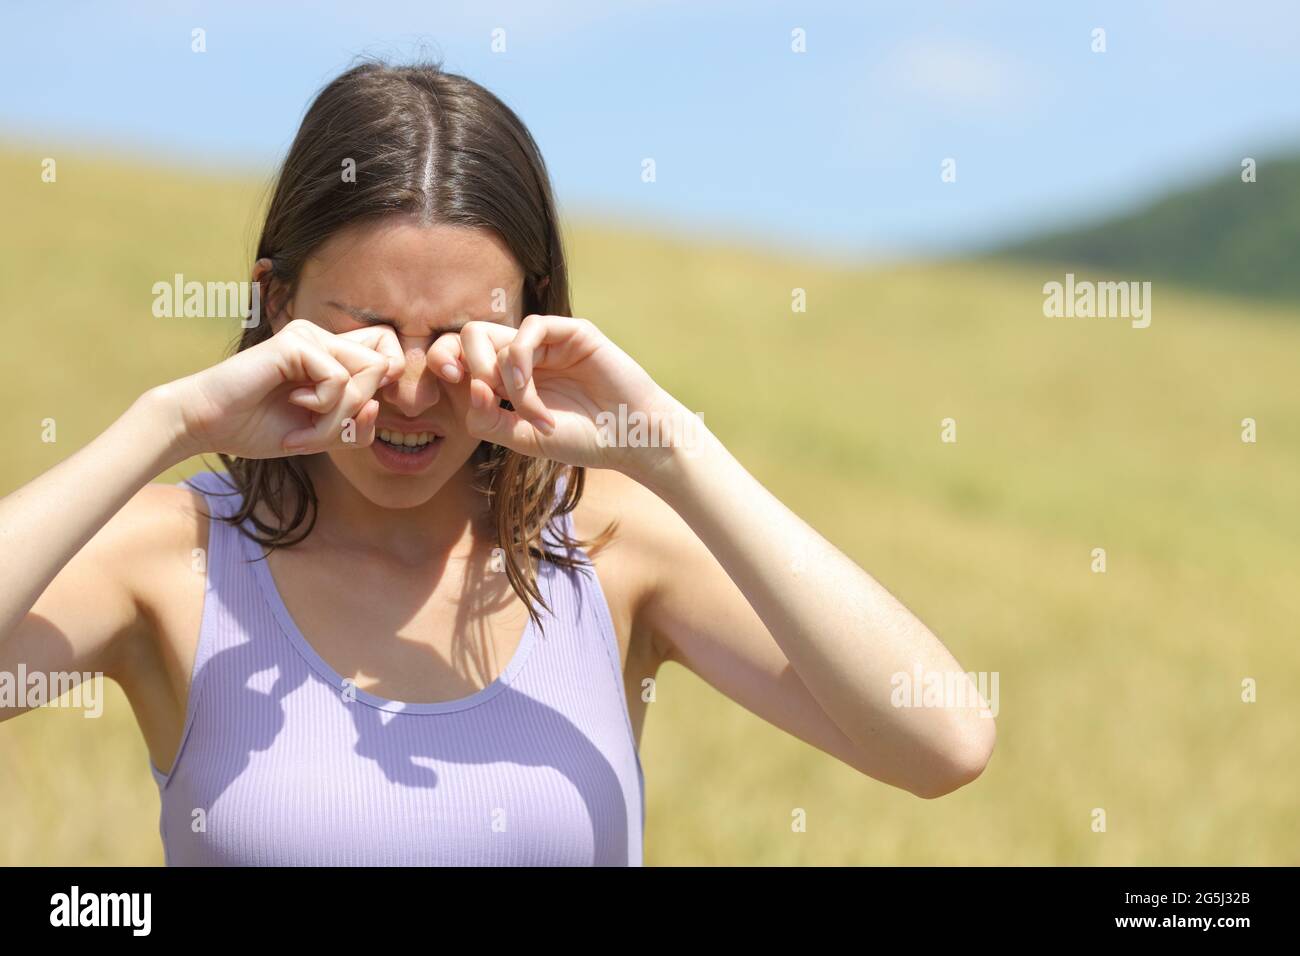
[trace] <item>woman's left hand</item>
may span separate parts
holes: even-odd
[[[469,375],[470,405],[465,424],[472,435],[529,456],[545,458],[571,465],[619,470],[635,478],[644,470],[654,468],[658,450],[694,438],[686,433],[701,426],[683,406],[661,389],[643,369],[587,319],[535,314],[527,316],[518,328],[492,322],[470,321],[456,332],[440,336],[429,350],[427,364],[441,380],[454,383]],[[514,411],[500,406],[501,398],[509,401]]]

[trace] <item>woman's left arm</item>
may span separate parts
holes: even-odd
[[[960,665],[929,630],[885,589],[766,490],[704,425],[587,319],[530,314],[516,327],[475,321],[439,339],[429,351],[429,366],[450,382],[469,377],[470,403],[466,424],[472,434],[523,453],[580,466],[616,470],[653,492],[670,514],[643,524],[644,536],[660,542],[650,575],[655,581],[639,615],[674,655],[749,709],[846,760],[862,772],[926,798],[944,795],[979,776],[990,757],[996,735],[991,713]],[[919,676],[926,692],[920,702],[930,704],[930,682],[938,678],[941,690],[960,692],[934,706],[921,706],[910,691],[898,702],[898,688],[908,688]]]
[[[870,776],[930,799],[950,792],[977,778],[990,758],[995,738],[994,719],[966,673],[931,631],[882,586],[776,498],[697,420],[674,445],[652,449],[643,469],[629,467],[628,474],[658,496],[690,530],[697,546],[679,531],[670,545],[659,533],[664,559],[655,563],[661,583],[642,610],[648,628],[661,637],[669,659],[679,658],[716,687],[744,673],[730,694],[777,725],[826,742],[822,749],[837,750],[829,728],[818,728],[804,709],[809,696],[855,748],[854,766]],[[959,689],[956,698],[932,707],[898,706],[900,687],[909,706],[917,677]],[[760,629],[728,594],[727,582],[715,579],[719,567],[761,621]],[[798,678],[772,670],[771,641],[777,645]],[[665,420],[687,422],[683,408]]]

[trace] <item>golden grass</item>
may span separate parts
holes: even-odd
[[[642,743],[648,794],[648,864],[1295,864],[1300,861],[1297,619],[1300,434],[1295,405],[1300,313],[1155,286],[1151,328],[1134,330],[1124,320],[1043,318],[1041,285],[1065,270],[966,263],[851,270],[788,257],[577,222],[566,224],[577,313],[593,319],[706,421],[762,481],[916,610],[969,670],[1000,673],[997,753],[980,781],[938,801],[923,801],[865,778],[762,722],[673,664],[663,670]],[[152,318],[150,285],[177,272],[199,280],[243,277],[264,183],[218,179],[75,151],[59,154],[58,183],[40,182],[40,151],[14,146],[0,151],[9,227],[0,234],[0,304],[6,317],[0,491],[11,491],[101,431],[144,388],[216,361],[238,329],[231,321]],[[129,705],[114,686],[100,721],[50,708],[0,726],[0,864],[160,864],[157,794]],[[1240,441],[1240,420],[1258,420],[1259,442]],[[958,442],[940,442],[940,419],[956,419]],[[42,419],[57,419],[58,443],[40,442]],[[1258,681],[1259,703],[1241,703],[1241,681]],[[1108,573],[1090,572],[1094,547],[1107,549]],[[793,288],[807,290],[808,312],[791,313]],[[1107,833],[1092,832],[1092,809],[1107,811]],[[794,809],[807,811],[807,833],[791,832]]]

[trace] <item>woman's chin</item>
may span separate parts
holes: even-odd
[[[374,505],[387,509],[405,509],[418,507],[428,502],[443,488],[454,469],[445,468],[445,461],[435,461],[439,454],[427,455],[428,459],[421,467],[406,471],[389,467],[379,461],[370,449],[359,449],[354,452],[338,453],[353,456],[341,461],[335,458],[336,467],[348,483]]]

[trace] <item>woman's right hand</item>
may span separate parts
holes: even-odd
[[[375,325],[337,335],[305,319],[292,320],[268,339],[234,355],[219,364],[163,387],[178,404],[183,440],[191,453],[220,453],[252,460],[313,453],[353,445],[359,448],[371,444],[379,408],[373,394],[402,375],[407,361],[392,327]],[[350,418],[356,427],[344,430]]]

